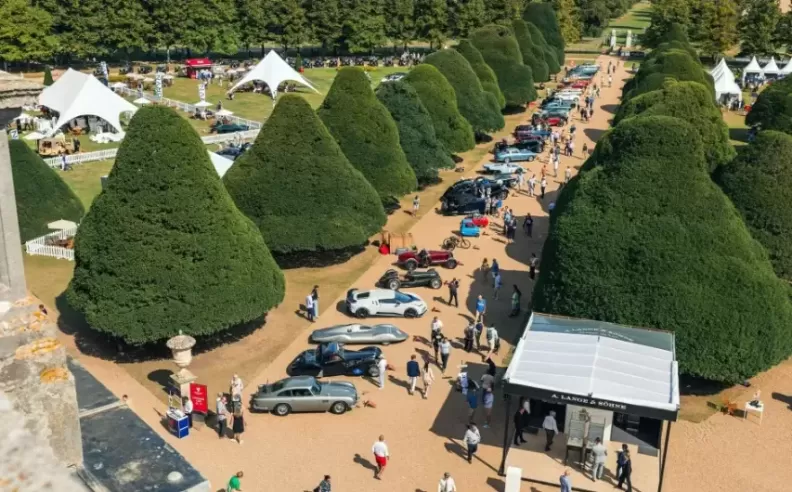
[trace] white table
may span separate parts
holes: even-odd
[[[758,406],[754,406],[747,402],[744,408],[744,421],[747,417],[749,412],[756,412],[759,416],[759,424],[761,425],[762,420],[763,416],[764,405],[761,401]]]

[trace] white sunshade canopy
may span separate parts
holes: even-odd
[[[736,82],[733,72],[729,68],[722,59],[723,66],[719,65],[712,73],[714,79],[714,83],[716,99],[720,100],[723,95],[728,95],[735,96],[742,102],[742,90]],[[721,69],[716,72],[719,68]]]
[[[576,404],[585,401],[591,406],[599,406],[606,409],[615,408],[622,404],[634,410],[657,414],[668,420],[676,420],[679,404],[678,367],[674,352],[673,335],[669,333],[628,327],[590,320],[579,320],[533,313],[504,377],[507,393],[525,387],[524,396],[545,395],[549,399]]]
[[[100,82],[92,75],[87,74],[71,69],[69,69],[50,86],[44,89],[39,96],[39,104],[59,112],[59,119],[50,133],[54,132],[67,123],[75,118],[89,115],[101,118],[118,131],[122,131],[120,120],[121,113],[138,111],[136,107]]]
[[[272,49],[267,55],[238,82],[231,88],[231,92],[243,85],[256,80],[265,82],[269,88],[273,99],[276,95],[277,89],[282,82],[287,81],[292,81],[297,82],[319,92],[311,83],[289,65]]]
[[[209,154],[212,163],[219,177],[222,178],[230,168],[233,165],[234,161],[218,154],[210,151]]]
[[[723,70],[728,68],[728,67],[725,61],[725,58],[721,58],[720,62],[710,71],[710,74],[714,77],[712,78],[717,78],[723,71]]]
[[[792,74],[792,57],[787,63],[785,66],[780,69],[780,74],[783,75],[787,75]]]
[[[230,116],[234,114],[233,112],[226,109],[222,109],[216,112],[216,116]]]
[[[780,72],[774,57],[771,57],[770,61],[765,65],[762,70],[763,74],[768,75],[778,75]]]
[[[142,105],[150,104],[151,101],[144,97],[141,97],[136,99],[132,102],[135,104]]]
[[[749,63],[743,70],[742,74],[742,78],[743,82],[744,82],[747,75],[752,74],[757,74],[762,75],[763,73],[762,69],[759,64],[756,57],[754,56]]]
[[[26,140],[37,140],[45,138],[45,135],[36,131],[35,131],[28,134],[23,137]]]
[[[48,224],[48,228],[52,230],[62,230],[69,229],[77,227],[77,225],[75,222],[62,219],[49,223]]]

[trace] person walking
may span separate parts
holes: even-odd
[[[416,359],[417,359],[417,355],[413,354],[410,359],[407,363],[406,368],[410,386],[409,390],[409,394],[413,395],[415,390],[416,384],[419,377],[421,375],[420,366]]]
[[[494,394],[491,388],[484,388],[482,395],[482,402],[484,409],[485,414],[485,418],[483,426],[485,429],[490,427],[493,405],[494,407]]]
[[[234,374],[231,380],[230,385],[230,392],[232,396],[232,400],[238,397],[241,398],[244,386],[242,381],[238,374]]]
[[[498,298],[499,292],[502,286],[502,278],[500,272],[499,272],[495,275],[494,282],[494,299],[497,300]]]
[[[500,273],[500,267],[498,262],[497,259],[493,258],[492,263],[491,270],[490,268],[491,275],[493,279],[493,287],[494,285],[494,280],[496,276]]]
[[[306,316],[309,321],[315,322],[314,313],[313,302],[313,296],[310,294],[305,297],[305,306]]]
[[[243,444],[241,437],[245,430],[245,420],[242,405],[237,405],[239,406],[235,406],[234,411],[232,415],[233,419],[232,425],[233,437],[239,445]]]
[[[558,171],[559,163],[559,159],[555,158],[557,159],[553,159],[553,165],[554,173],[554,177],[558,177]]]
[[[539,261],[535,253],[531,253],[531,256],[529,264],[529,275],[532,280],[536,279],[535,278],[538,267]]]
[[[522,193],[522,191],[525,185],[525,173],[521,171],[518,175],[517,186],[518,191]]]
[[[512,306],[511,312],[508,316],[513,317],[519,315],[521,308],[521,298],[522,294],[520,290],[516,284],[513,284],[513,293],[511,299],[511,308]]]
[[[451,305],[452,301],[453,301],[455,307],[459,306],[458,298],[458,294],[459,282],[455,276],[451,281],[447,283],[449,291],[449,296],[448,305]]]
[[[570,477],[570,473],[569,469],[565,469],[564,473],[560,477],[560,492],[572,492],[572,486]]]
[[[610,87],[612,86],[612,82],[613,78],[612,75],[608,75],[608,87]]]
[[[464,339],[464,350],[469,353],[473,350],[473,346],[475,334],[475,327],[473,323],[469,323],[465,328],[463,333]]]
[[[525,218],[523,224],[523,228],[525,232],[528,237],[532,237],[532,231],[534,220],[531,214],[529,213],[528,213]]]
[[[625,453],[628,452],[628,448],[627,444],[622,444],[622,450],[617,453],[616,474],[617,481],[621,475],[621,471],[625,461]]]
[[[477,297],[476,306],[476,320],[481,320],[486,312],[486,302],[481,294]]]
[[[607,447],[601,442],[601,438],[597,437],[591,451],[594,458],[594,465],[592,469],[592,482],[601,479],[605,468],[607,453]]]
[[[222,393],[218,393],[216,401],[216,409],[217,429],[219,438],[224,438],[226,433],[227,421],[228,412],[226,406],[225,397]]]
[[[541,195],[541,196],[542,201],[545,197],[546,192],[547,182],[546,178],[543,177],[540,183]]]
[[[496,354],[498,353],[500,346],[500,342],[499,335],[494,325],[488,327],[486,333],[486,337],[488,345],[488,353],[486,357],[490,357],[493,353]]]
[[[445,376],[445,372],[447,367],[451,349],[451,344],[449,340],[445,337],[443,337],[439,347],[440,351],[441,361],[442,361],[441,370],[442,375]]]
[[[565,172],[564,185],[568,184],[571,178],[572,172],[571,174],[571,169],[570,167],[566,167]]]
[[[332,492],[331,489],[331,476],[329,475],[324,475],[324,478],[320,483],[313,491],[314,492]]]
[[[475,324],[474,330],[475,328],[475,343],[476,349],[478,352],[481,348],[481,344],[480,341],[482,334],[484,331],[484,322],[483,317]]]
[[[535,196],[536,177],[534,173],[529,180],[528,182],[528,186],[529,196],[531,197]]]
[[[439,364],[439,347],[442,340],[442,330],[443,324],[436,315],[431,324],[431,329],[430,338],[434,351],[434,358],[435,362]]]
[[[183,413],[187,416],[188,420],[188,425],[191,430],[193,427],[193,415],[194,407],[193,403],[189,397],[190,396],[183,397]]]
[[[226,492],[242,492],[241,485],[241,479],[244,475],[242,471],[238,471],[236,474],[231,477],[228,483],[226,488]]]
[[[445,472],[443,476],[438,485],[438,492],[457,492],[457,489],[454,480],[451,476],[449,472]]]
[[[373,444],[372,449],[377,467],[374,478],[382,480],[381,479],[389,460],[389,452],[387,444],[385,442],[385,435],[380,435],[377,441]]]
[[[469,423],[472,423],[478,406],[478,402],[477,387],[475,383],[471,377],[467,381],[466,399],[469,407],[468,418]]]
[[[623,463],[621,467],[621,473],[619,476],[619,480],[616,487],[620,489],[626,480],[627,486],[626,492],[632,492],[631,480],[632,466],[631,458],[629,450],[625,450],[623,453]]]
[[[472,463],[472,458],[477,451],[481,438],[480,433],[478,429],[475,424],[471,422],[468,425],[463,439],[466,444],[467,448],[467,459],[468,463]],[[471,393],[475,394],[475,392],[471,392]]]
[[[543,424],[543,428],[546,434],[546,442],[545,451],[550,451],[552,446],[555,435],[559,432],[555,418],[555,412],[551,410],[545,418]]]
[[[424,386],[422,398],[427,400],[431,385],[433,384],[435,379],[430,364],[429,360],[425,360],[423,370],[423,384]]]
[[[387,361],[384,356],[385,355],[380,355],[377,363],[378,373],[378,378],[379,388],[381,391],[384,387],[386,378],[387,366]]]
[[[513,420],[515,431],[513,442],[513,446],[518,446],[526,442],[523,434],[527,417],[525,409],[521,406],[514,415]]]

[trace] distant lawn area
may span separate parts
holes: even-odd
[[[73,166],[71,170],[66,172],[56,171],[75,193],[83,204],[87,211],[96,197],[101,191],[101,177],[107,175],[110,171],[114,163],[112,159],[81,164]]]
[[[724,120],[729,128],[730,141],[732,145],[737,146],[748,144],[748,134],[749,128],[745,123],[745,116],[729,111],[723,113]]]
[[[622,46],[626,43],[626,30],[631,30],[633,34],[633,39],[635,40],[636,35],[642,34],[646,28],[650,25],[650,17],[651,3],[647,1],[643,1],[636,4],[626,13],[622,16],[616,19],[612,19],[608,26],[599,37],[594,37],[584,38],[579,42],[566,46],[567,51],[599,51],[606,47],[612,30],[617,29],[617,45]],[[633,41],[633,47],[637,43]]]

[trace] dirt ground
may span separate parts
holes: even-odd
[[[485,371],[479,355],[461,351],[460,337],[480,293],[488,300],[488,323],[497,326],[504,343],[497,361],[501,363],[526,320],[508,317],[510,286],[517,284],[523,293],[525,311],[532,286],[526,270],[531,252],[539,253],[547,233],[547,209],[562,178],[553,178],[551,168],[546,200],[515,193],[505,202],[520,218],[530,212],[535,218],[533,238],[518,231],[516,243],[507,246],[499,234],[499,220],[480,238],[473,240],[473,248],[455,252],[461,264],[456,270],[439,270],[445,280],[455,277],[461,281],[459,309],[445,304],[446,290],[414,289],[434,310],[418,320],[394,320],[395,324],[416,338],[382,349],[393,369],[383,391],[366,379],[353,380],[364,399],[376,403],[376,408],[358,408],[340,417],[329,414],[295,414],[281,419],[267,414],[247,415],[247,428],[241,445],[228,439],[220,440],[215,431],[200,424],[185,441],[169,436],[160,421],[165,410],[161,400],[129,374],[129,368],[85,355],[78,355],[84,366],[118,395],[128,395],[131,407],[212,482],[214,491],[224,487],[229,477],[238,470],[244,471],[243,491],[306,491],[314,489],[324,474],[331,474],[335,490],[346,492],[368,491],[409,492],[434,491],[442,474],[447,471],[455,477],[459,491],[503,491],[503,480],[497,475],[506,416],[501,395],[497,394],[491,428],[481,428],[482,441],[477,458],[469,465],[461,457],[467,407],[462,396],[452,389],[450,376],[456,376],[459,363],[469,363],[469,373],[476,377]],[[757,489],[772,492],[786,490],[791,479],[789,430],[792,424],[792,361],[756,378],[754,386],[762,388],[766,409],[762,424],[732,416],[716,415],[702,424],[679,422],[673,428],[664,491],[731,491]],[[209,394],[226,390],[232,372],[223,365],[239,367],[238,360],[229,361],[228,357],[244,359],[252,376],[243,375],[246,399],[257,385],[284,377],[286,367],[299,352],[309,347],[307,324],[293,324],[295,299],[269,319],[268,328],[251,335],[244,343],[197,356],[195,365],[200,368],[200,382],[209,383]],[[432,351],[425,341],[433,314],[444,322],[444,333],[455,341],[446,378],[434,367],[437,379],[427,400],[407,394],[405,365],[411,354],[425,355]],[[581,164],[582,142],[594,143],[609,126],[626,72],[618,70],[613,88],[604,88],[591,123],[576,122],[578,132],[576,156],[563,159],[558,173]],[[415,219],[411,232],[422,247],[435,248],[458,227],[459,218],[445,217],[430,211],[423,218]],[[371,447],[380,433],[385,435],[392,459],[382,480],[373,480]],[[338,308],[343,301],[343,291],[332,296],[325,292],[321,300],[325,308],[315,328],[349,321]],[[492,286],[477,270],[484,257],[500,261],[504,287],[500,300],[494,300]],[[394,258],[379,256],[359,279],[349,285],[369,289]],[[558,490],[557,486],[524,484],[523,491],[541,492]],[[545,162],[530,163],[529,168],[538,175]],[[277,354],[272,363],[256,373],[270,354]],[[753,391],[746,390],[739,408]],[[170,370],[174,367],[160,363],[160,370]],[[600,63],[607,66],[609,58],[601,56]],[[278,329],[283,322],[293,331]],[[430,210],[431,202],[423,201],[422,206]],[[650,491],[636,483],[636,490]],[[482,422],[481,408],[475,420]],[[306,277],[305,286],[315,282]]]

